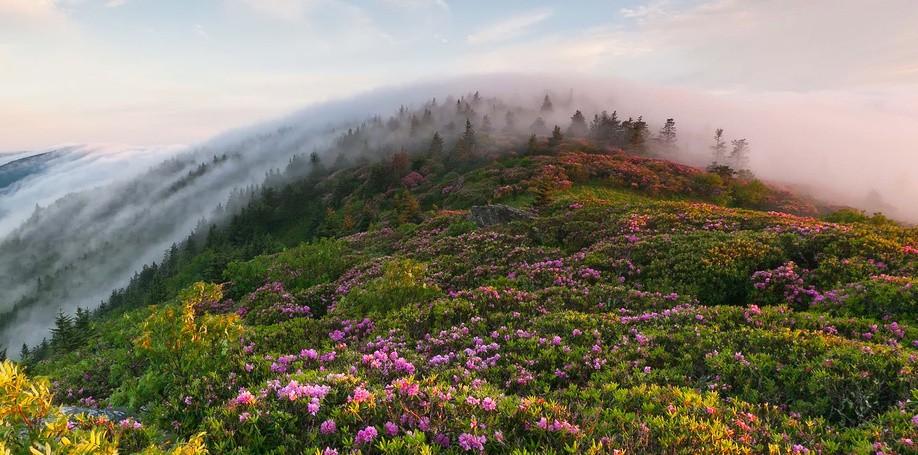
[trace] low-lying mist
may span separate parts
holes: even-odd
[[[589,121],[595,113],[617,111],[619,119],[643,116],[654,136],[667,118],[675,118],[678,134],[678,150],[671,158],[701,167],[712,161],[710,148],[715,128],[723,128],[727,139],[747,138],[751,146],[750,169],[763,179],[796,187],[824,201],[884,212],[905,222],[918,220],[918,152],[918,113],[901,108],[907,100],[892,100],[880,105],[867,95],[714,93],[657,87],[619,80],[545,75],[502,74],[474,76],[424,82],[366,92],[347,99],[313,106],[286,117],[220,135],[131,178],[72,193],[41,209],[0,241],[0,323],[0,346],[32,345],[44,338],[58,310],[71,313],[78,307],[94,308],[145,264],[158,261],[169,246],[186,238],[192,231],[231,215],[235,207],[227,201],[233,191],[262,184],[271,170],[288,168],[292,158],[317,153],[325,163],[336,162],[338,153],[356,157],[386,156],[404,147],[429,143],[432,131],[439,131],[449,143],[461,134],[466,115],[455,106],[457,99],[478,91],[485,100],[471,120],[478,124],[486,113],[497,129],[506,129],[506,111],[516,113],[515,132],[524,139],[535,117],[542,116],[549,128],[556,124],[566,129],[574,111],[580,109]],[[92,167],[73,166],[46,183],[66,188],[72,182],[92,181]],[[432,110],[431,119],[416,135],[407,124],[407,114]],[[372,133],[360,136],[360,143],[342,145],[341,133],[361,126]],[[538,112],[545,94],[549,94],[555,106],[551,112]],[[34,201],[24,208],[0,196],[0,202],[31,213]],[[126,165],[140,158],[124,153],[116,157]],[[395,115],[395,126],[387,123]]]
[[[143,148],[111,145],[67,145],[39,151],[13,153],[0,155],[0,239],[28,219],[36,205],[43,206],[52,203],[66,194],[105,185],[115,181],[129,179],[182,150],[181,146]],[[8,182],[4,180],[5,174],[9,174]]]

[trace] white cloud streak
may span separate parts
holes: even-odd
[[[530,28],[537,25],[550,18],[553,13],[550,9],[541,9],[518,15],[494,24],[490,25],[467,36],[466,40],[469,44],[476,45],[488,44],[507,41],[518,37],[524,34]]]

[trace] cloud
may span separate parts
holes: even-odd
[[[445,0],[380,0],[382,4],[403,8],[424,8],[433,7],[448,11],[449,11],[449,6]]]
[[[545,35],[536,40],[491,47],[481,50],[475,50],[462,56],[457,60],[460,68],[474,68],[480,72],[503,72],[528,71],[554,73],[562,72],[586,74],[603,73],[612,62],[629,60],[654,52],[648,44],[635,41],[629,36],[615,29],[603,28],[595,28],[572,34],[556,35]]]
[[[474,45],[486,44],[505,41],[521,36],[528,29],[544,21],[552,16],[553,12],[548,9],[540,9],[519,15],[497,23],[493,24],[467,36],[467,43]]]
[[[209,34],[204,27],[200,24],[196,24],[193,26],[193,30],[196,35],[205,40],[210,40],[211,38]]]
[[[782,91],[841,90],[894,86],[918,86],[918,11],[912,0],[885,0],[873,6],[856,0],[773,0],[754,2],[735,0],[707,0],[690,4],[654,0],[619,10],[621,20],[588,29],[576,30],[555,29],[534,39],[502,44],[548,17],[548,11],[536,11],[490,26],[468,36],[469,44],[489,44],[466,54],[466,63],[480,70],[498,71],[505,70],[568,71],[607,74],[671,85],[717,90]]]
[[[276,19],[287,21],[296,21],[301,19],[321,2],[320,0],[241,0],[243,3],[254,11]]]
[[[0,26],[8,26],[23,25],[22,22],[36,22],[52,20],[61,18],[62,14],[56,2],[52,0],[0,0]]]
[[[664,2],[653,1],[620,12],[630,21],[623,31],[623,38],[651,45],[655,50],[649,61],[636,62],[655,69],[665,62],[669,81],[687,82],[722,87],[729,85],[770,90],[795,90],[828,89],[886,83],[918,83],[918,73],[902,70],[918,63],[918,10],[912,0],[890,0],[869,4],[856,0],[774,0],[755,2],[732,0],[714,0],[678,9]]]
[[[107,0],[105,4],[106,7],[111,7],[109,8],[122,6],[126,4],[128,0]]]

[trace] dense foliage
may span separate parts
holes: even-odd
[[[21,370],[4,363],[3,387],[26,390],[3,397],[0,430],[12,452],[45,441],[65,452],[64,431],[130,451],[189,438],[216,453],[880,453],[915,453],[918,430],[918,230],[848,211],[821,218],[818,207],[749,177],[709,172],[608,147],[601,139],[564,138],[559,131],[550,144],[540,138],[521,148],[480,134],[460,140],[448,153],[435,137],[431,147],[382,160],[317,172],[287,185],[264,189],[226,225],[207,228],[171,250],[162,263],[144,270],[74,331],[76,321],[62,316],[54,338],[45,348],[26,350],[23,360],[39,389],[26,388]],[[143,423],[66,421],[50,403],[127,409]],[[469,207],[497,202],[526,209],[530,216],[486,227],[469,220]],[[48,418],[23,420],[7,410],[18,406]],[[570,129],[589,131],[581,115]]]

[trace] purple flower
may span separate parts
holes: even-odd
[[[373,396],[371,392],[366,389],[359,386],[355,388],[353,394],[349,397],[348,401],[351,402],[359,403],[371,400]]]
[[[335,420],[328,419],[321,423],[320,428],[320,432],[324,435],[329,435],[335,433],[337,430],[337,426]]]
[[[450,437],[443,433],[437,433],[434,437],[434,442],[442,447],[446,448],[450,446],[451,440],[450,442]]]
[[[318,412],[320,408],[320,402],[318,398],[312,398],[307,406],[307,410],[311,415],[315,416]]]
[[[242,388],[239,392],[236,398],[231,401],[232,404],[239,405],[246,405],[244,406],[252,405],[257,401],[254,395],[246,389]]]
[[[310,402],[317,402],[324,398],[330,391],[330,387],[326,386],[313,385],[309,384],[303,385],[299,384],[296,380],[291,380],[290,383],[277,391],[277,397],[280,399],[286,399],[290,401],[295,401],[300,398],[307,397],[311,399]]]
[[[142,424],[132,418],[127,418],[119,422],[119,426],[123,429],[131,429],[138,430],[142,428]]]
[[[484,449],[484,445],[486,442],[486,437],[482,435],[483,436],[476,436],[468,433],[464,433],[459,436],[458,441],[459,446],[466,451],[477,451],[482,452]]]
[[[387,435],[391,436],[395,436],[397,435],[399,431],[399,427],[394,423],[390,421],[388,421],[384,424],[384,428]]]
[[[372,442],[378,435],[377,429],[373,426],[368,426],[358,432],[355,438],[355,444],[359,445],[363,445]]]
[[[322,453],[322,455],[339,455],[339,452],[335,449],[331,449],[333,448],[326,447]]]

